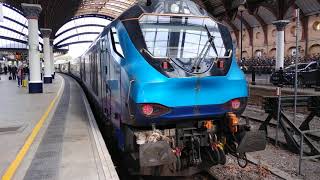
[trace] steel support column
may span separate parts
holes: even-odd
[[[53,44],[53,40],[54,39],[50,40],[50,55],[51,67],[51,71],[52,79],[56,78],[55,77],[55,71],[54,58],[53,49],[54,45]]]
[[[52,83],[52,79],[51,66],[52,66],[51,61],[51,55],[50,44],[49,40],[52,30],[50,29],[41,29],[41,31],[43,38],[43,43],[44,61],[44,78],[43,80],[45,84],[49,84]]]
[[[286,20],[281,20],[273,22],[273,25],[275,25],[277,30],[276,47],[276,68],[275,66],[276,71],[277,71],[284,67],[284,48],[285,42],[284,44],[285,36],[285,31],[284,33],[285,27],[290,21]]]
[[[42,93],[43,91],[43,84],[41,78],[40,56],[39,51],[39,45],[38,24],[38,20],[40,13],[42,10],[41,5],[37,4],[32,4],[22,3],[21,5],[25,15],[28,20],[28,44],[29,46],[28,55],[30,71],[29,92],[30,93]]]

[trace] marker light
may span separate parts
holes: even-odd
[[[161,68],[166,71],[170,72],[174,70],[174,69],[170,63],[169,61],[163,61],[161,64]]]
[[[170,64],[166,61],[165,60],[162,64],[162,68],[166,70],[170,67],[169,66],[168,64]]]
[[[220,69],[224,69],[224,61],[223,60],[219,60],[217,63],[217,67]]]
[[[167,113],[171,111],[170,110],[169,108],[159,104],[155,104],[151,103],[153,104],[141,104],[140,106],[140,110],[142,114],[146,117],[151,118],[158,117]]]
[[[232,109],[236,110],[240,108],[241,104],[241,103],[239,99],[235,99],[231,101],[231,105]]]
[[[149,104],[144,104],[143,106],[142,104],[141,110],[142,108],[142,113],[147,116],[151,116],[154,110],[153,111],[153,106]]]

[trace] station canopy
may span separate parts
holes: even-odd
[[[4,50],[9,49],[27,49],[28,35],[28,21],[23,15],[21,11],[7,4],[0,3],[0,10],[1,14],[0,21],[0,49]],[[42,47],[43,41],[41,37],[39,36],[39,41],[40,43],[39,48],[41,51]],[[38,32],[39,34],[40,35],[40,32]]]
[[[74,17],[60,28],[59,28],[55,34],[54,45],[56,49],[64,50],[68,50],[69,57],[73,58],[82,54],[78,52],[84,52],[110,22],[128,8],[135,3],[135,0],[82,0],[78,8],[76,9]]]
[[[54,45],[56,49],[64,50],[68,50],[68,55],[69,53],[71,59],[80,55],[82,51],[83,53],[97,37],[102,31],[104,27],[108,25],[112,21],[109,17],[101,15],[82,15],[77,17],[76,17],[71,20],[65,24],[56,32],[54,41]]]
[[[115,18],[135,3],[140,2],[145,2],[148,0],[3,0],[4,3],[9,4],[14,7],[12,12],[18,12],[20,15],[20,24],[27,26],[26,21],[21,15],[21,3],[33,3],[40,4],[43,8],[39,18],[39,27],[44,28],[49,28],[53,30],[51,38],[55,40],[55,49],[68,49],[75,44],[87,43],[94,40],[98,32],[102,30],[101,26],[109,24],[107,21]],[[294,9],[300,8],[300,18],[302,19],[307,16],[320,13],[320,0],[192,0],[204,8],[213,16],[218,20],[222,22],[232,31],[239,32],[240,28],[240,22],[242,21],[245,29],[249,31],[250,37],[253,34],[252,27],[264,27],[274,21],[284,19],[292,19],[294,15]],[[11,33],[16,34],[14,39],[18,39],[22,48],[25,43],[27,38],[22,39],[26,31],[21,28],[21,34],[17,33]],[[240,17],[239,7],[244,7],[242,15]],[[1,38],[2,41],[7,41],[12,39],[11,35],[9,38]],[[88,17],[97,19],[93,21],[86,20]],[[86,31],[84,27],[90,28],[91,33]],[[266,34],[266,28],[263,28],[264,34]],[[5,17],[5,22],[9,19]],[[9,29],[15,29],[13,26]],[[2,22],[1,25],[6,24]],[[79,33],[77,36],[75,33]]]

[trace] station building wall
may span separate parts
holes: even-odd
[[[259,56],[274,57],[276,56],[276,35],[277,31],[274,25],[267,25],[267,27],[262,27],[260,26],[252,28],[252,37],[250,37],[248,30],[245,29],[243,35],[243,56],[247,58],[255,57]],[[320,55],[320,15],[314,15],[307,17],[306,23],[300,22],[300,28],[299,39],[300,55],[304,56],[309,55],[307,56]],[[296,22],[292,20],[286,27],[285,30],[285,56],[291,56],[295,52],[296,40],[295,34]],[[232,32],[232,37],[237,46],[237,57],[240,58],[240,40],[241,42],[240,32]],[[267,28],[267,35],[264,34],[264,29],[262,28]],[[238,42],[237,42],[235,33],[239,33],[238,36]],[[252,40],[252,44],[250,43]]]

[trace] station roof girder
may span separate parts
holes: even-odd
[[[112,18],[115,18],[121,14],[125,10],[135,3],[135,0],[3,0],[3,2],[12,6],[22,11],[21,3],[29,3],[40,4],[42,7],[42,11],[39,18],[39,27],[44,28],[48,28],[52,29],[53,33],[52,33],[51,37],[54,38],[54,34],[67,22],[71,19],[76,16],[88,14],[99,14],[108,16]]]
[[[221,21],[227,22],[227,25],[234,31],[238,31],[240,28],[237,22],[241,21],[238,12],[238,8],[240,4],[245,2],[245,6],[247,11],[243,13],[243,17],[242,19],[248,27],[264,26],[271,23],[276,20],[287,19],[291,17],[295,8],[300,7],[302,17],[320,12],[320,0],[193,0],[195,1],[206,9],[216,18]],[[59,28],[73,17],[88,14],[99,14],[108,16],[112,18],[115,18],[132,5],[139,0],[58,0],[4,0],[4,2],[10,4],[19,9],[21,9],[21,3],[35,3],[40,4],[43,8],[39,21],[40,25],[38,26],[45,28],[51,28],[53,31],[53,35],[57,32]]]

